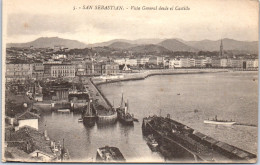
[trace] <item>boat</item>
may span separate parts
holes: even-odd
[[[155,139],[153,135],[154,134],[151,134],[147,136],[147,144],[150,148],[152,151],[156,151],[158,146],[158,143]]]
[[[216,115],[215,118],[211,120],[207,119],[209,120],[204,120],[204,123],[209,124],[225,125],[232,125],[236,124],[236,122],[231,120],[232,121],[222,120],[218,120]]]
[[[58,108],[57,112],[66,113],[70,113],[70,109],[61,109],[63,108],[59,109]]]
[[[80,118],[79,117],[78,122],[83,122],[83,120],[84,119]]]
[[[123,155],[117,147],[112,147],[107,146],[103,147],[97,149],[96,161],[99,162],[124,162],[126,161]]]
[[[91,103],[92,101],[93,100],[89,100],[86,110],[83,111],[82,116],[83,121],[84,125],[89,126],[94,126],[96,121],[96,115],[94,111],[94,109]]]
[[[167,117],[156,116],[156,115],[143,118],[142,129],[143,135],[146,136],[153,134],[156,138],[156,140],[159,139],[158,151],[165,157],[170,160],[175,160],[181,158],[186,161],[187,160],[197,162],[211,162],[213,158],[218,160],[221,156],[221,161],[225,162],[230,161],[241,161],[245,163],[254,161],[257,157],[256,155],[244,150],[223,142],[217,140],[183,124],[175,120],[171,119],[169,114],[167,114]]]
[[[123,94],[122,95],[121,104],[119,108],[116,108],[118,119],[122,124],[131,125],[133,125],[134,120],[132,115],[128,112],[129,110],[129,103],[125,103],[124,101]]]

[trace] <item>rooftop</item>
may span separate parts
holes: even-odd
[[[17,120],[21,120],[32,119],[37,119],[41,117],[39,116],[38,115],[28,111],[26,111],[20,114],[16,115]]]

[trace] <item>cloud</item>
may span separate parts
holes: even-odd
[[[118,0],[106,4],[121,5],[128,7],[132,5],[149,6],[189,6],[190,11],[137,11],[133,10],[115,11],[107,11],[85,10],[73,11],[72,8],[75,5],[88,5],[105,4],[105,1],[92,1],[88,2],[79,0],[78,1],[68,0],[64,4],[61,0],[56,0],[54,4],[48,3],[42,0],[35,1],[27,0],[23,0],[23,2],[17,2],[14,9],[7,12],[8,17],[7,26],[7,37],[9,41],[26,40],[43,36],[49,36],[51,35],[73,39],[89,43],[99,42],[119,38],[129,39],[150,38],[182,38],[186,40],[190,40],[217,39],[227,37],[240,40],[258,40],[258,5],[257,1],[243,0],[227,0],[223,1],[215,0],[200,0],[196,1],[190,0],[177,1],[171,0],[165,0],[163,4],[161,0],[155,0],[152,2],[146,0],[135,2],[128,0],[124,1]],[[10,0],[13,4],[14,0]],[[26,7],[29,5],[28,10]]]

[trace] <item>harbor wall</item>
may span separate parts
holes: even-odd
[[[111,111],[112,110],[113,112],[111,114],[103,115],[98,114],[97,117],[98,115],[97,122],[100,123],[111,123],[111,124],[116,122],[117,118],[117,112],[113,110],[113,107],[109,101],[105,96],[100,90],[96,84],[90,79],[90,81],[93,85],[93,86],[97,91],[98,93],[103,99],[109,108],[110,109],[106,109],[107,111]]]
[[[185,74],[196,74],[211,73],[228,72],[228,70],[226,69],[163,69],[159,70],[150,70],[142,71],[135,73],[128,73],[122,74],[124,75],[119,77],[121,78],[114,78],[110,79],[108,75],[107,79],[97,77],[93,78],[92,79],[93,84],[97,85],[98,86],[104,84],[119,82],[124,81],[125,81],[143,80],[151,76],[162,75],[166,75]]]
[[[159,138],[165,140],[163,141],[167,141],[170,143],[176,143],[181,145],[178,145],[184,148],[186,151],[190,152],[189,150],[191,149],[193,144],[193,140],[199,143],[201,145],[205,146],[213,151],[213,150],[218,153],[226,157],[231,160],[233,160],[229,162],[239,161],[240,162],[247,163],[254,162],[257,157],[256,155],[244,150],[231,145],[214,139],[210,137],[192,129],[189,130],[193,130],[189,133],[188,137],[192,139],[192,140],[188,140],[188,138],[184,137],[176,133],[171,133],[166,130],[159,130],[155,128],[150,123],[153,119],[155,117],[151,117],[147,118],[144,118],[143,121],[142,126],[142,130],[144,135],[148,135],[152,133],[157,135],[161,137]],[[186,127],[186,126],[171,119],[167,119],[164,121],[172,122],[173,125],[179,125],[178,128],[181,124],[182,127]],[[204,160],[204,158],[199,157],[198,154],[193,152],[196,156],[196,158],[198,158],[202,160]],[[187,145],[186,146],[186,147],[181,146],[183,144]],[[167,132],[166,134],[162,134],[162,132]]]

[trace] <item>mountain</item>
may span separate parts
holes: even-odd
[[[138,46],[136,45],[125,42],[115,42],[109,45],[108,46],[108,47],[116,49],[127,49],[128,48]]]
[[[112,40],[104,42],[96,43],[92,44],[88,44],[88,47],[101,47],[108,46],[114,43],[118,42],[131,43],[131,41],[130,40],[122,39],[115,39],[113,40]]]
[[[9,43],[8,42],[7,47],[28,47],[32,46],[36,48],[48,48],[46,47],[53,48],[57,45],[61,45],[68,48],[85,48],[86,46],[87,45],[83,43],[75,40],[64,39],[56,37],[42,37],[33,41],[25,43]]]
[[[99,47],[108,46],[116,42],[123,42],[131,44],[140,45],[153,44],[157,44],[165,39],[159,39],[151,38],[149,39],[142,39],[132,40],[120,39],[116,39],[104,42],[96,43],[87,45],[89,46],[87,47]]]
[[[174,51],[187,51],[194,52],[198,51],[198,50],[181,42],[176,39],[167,39],[163,41],[158,44],[169,50]]]
[[[169,52],[171,51],[159,45],[149,44],[147,45],[141,45],[129,48],[127,50],[138,53],[152,53],[156,52],[157,53]]]
[[[227,51],[229,50],[245,52],[252,53],[257,53],[258,51],[258,41],[241,41],[225,38],[222,41],[223,45],[223,49]],[[201,41],[185,41],[184,43],[190,46],[200,50],[209,51],[219,51],[220,47],[221,40],[211,41],[213,40],[203,40]]]

